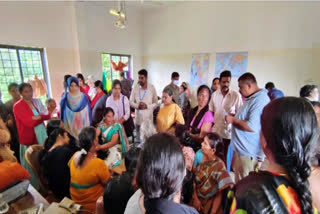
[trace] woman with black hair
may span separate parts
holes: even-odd
[[[43,171],[43,174],[48,181],[49,187],[53,193],[57,198],[62,199],[65,197],[70,197],[69,187],[70,185],[70,173],[68,165],[69,160],[74,153],[67,146],[70,140],[67,132],[61,128],[57,128],[49,134],[47,139],[44,144],[44,148],[39,155],[40,164]]]
[[[185,123],[182,113],[182,112],[178,105],[174,102],[173,97],[173,91],[169,88],[165,88],[163,91],[162,96],[162,100],[163,106],[161,107],[156,119],[157,123],[157,131],[160,132],[167,132],[173,134],[175,133],[175,127],[177,124],[184,125]]]
[[[186,173],[184,157],[178,139],[170,134],[164,133],[160,133],[152,136],[147,140],[140,154],[137,170],[137,176],[136,180],[144,195],[144,200],[142,197],[141,199],[147,214],[155,213],[159,214],[166,213],[185,214],[189,213],[196,214],[198,212],[192,208],[180,203],[181,190],[184,177]]]
[[[103,119],[97,128],[101,131],[103,143],[102,145],[97,146],[96,150],[99,151],[109,150],[109,154],[106,160],[105,161],[109,169],[110,168],[120,165],[122,160],[122,155],[126,154],[128,150],[129,146],[129,144],[121,125],[120,124],[115,122],[114,117],[114,112],[112,108],[108,107],[106,107],[103,113],[104,118]]]
[[[84,209],[89,211],[94,212],[97,199],[102,196],[104,191],[104,187],[106,183],[110,178],[110,174],[108,169],[104,161],[100,159],[95,156],[96,150],[97,145],[98,147],[98,137],[101,131],[92,127],[87,127],[82,129],[79,135],[79,143],[81,148],[80,152],[75,153],[68,163],[70,170],[71,181],[70,182],[70,193],[71,197],[74,202],[82,205]]]
[[[267,171],[251,172],[248,177],[241,180],[236,186],[235,197],[230,212],[231,214],[238,211],[249,213],[302,213],[311,214],[316,213],[313,207],[311,195],[309,188],[308,178],[311,172],[311,158],[313,150],[318,138],[318,128],[317,119],[311,105],[306,99],[290,97],[287,97],[274,100],[264,108],[261,118],[261,129],[260,138],[261,146],[269,163]]]
[[[201,148],[201,142],[202,142],[205,135],[211,131],[213,125],[214,119],[212,112],[209,109],[208,103],[209,103],[211,95],[211,92],[209,87],[205,85],[201,85],[198,89],[197,92],[197,96],[198,106],[197,106],[191,110],[187,119],[186,122],[187,127],[190,133],[190,137],[191,137],[193,141],[192,145],[190,145],[194,150],[195,152]]]
[[[106,93],[104,89],[104,87],[102,81],[98,80],[94,82],[94,86],[96,90],[96,95],[94,97],[91,101],[91,109],[93,109],[99,100],[104,97],[106,100],[107,96]],[[104,102],[103,104],[105,104]]]
[[[211,89],[211,93],[213,93],[220,88],[220,81],[219,77],[215,77],[212,81]]]
[[[122,93],[122,86],[120,81],[115,79],[112,83],[112,92],[110,96],[108,98],[105,105],[108,107],[112,108],[114,112],[114,118],[115,122],[122,125],[125,132],[128,137],[133,135],[133,129],[134,125],[131,117],[130,104],[128,98],[124,95]]]
[[[112,91],[111,96],[109,96],[106,102],[106,107],[109,107],[113,109],[114,113],[114,118],[117,123],[122,124],[129,119],[130,115],[130,106],[128,98],[121,93],[122,90],[122,86],[120,81],[118,80],[114,80],[112,84]]]
[[[108,98],[107,93],[104,88],[103,83],[99,80],[98,80],[94,82],[94,86],[96,93],[91,102],[92,114],[92,125],[95,126],[103,119],[103,112],[107,98]]]
[[[90,125],[92,121],[92,117],[90,103],[88,96],[81,92],[78,80],[76,77],[69,77],[67,81],[67,85],[65,89],[66,90],[60,102],[60,118],[63,123],[66,130],[77,139],[79,133],[83,127],[86,127]]]
[[[77,73],[76,76],[78,78],[80,89],[81,92],[87,95],[88,95],[88,93],[90,89],[90,88],[85,82],[84,76],[80,73]]]
[[[222,138],[218,134],[214,133],[210,133],[205,136],[204,140],[201,145],[201,150],[197,151],[197,155],[200,154],[199,151],[201,151],[201,157],[202,156],[193,170],[194,174],[194,178],[195,188],[193,200],[193,206],[199,211],[204,214],[219,213],[223,212],[222,202],[224,190],[228,189],[229,187],[233,186],[233,181],[228,173],[224,163],[224,151]]]
[[[103,204],[104,210],[106,214],[123,214],[126,208],[128,201],[137,189],[135,182],[135,174],[137,163],[141,149],[137,147],[133,147],[125,154],[125,163],[126,171],[119,176],[117,176],[109,180],[106,185],[104,194],[103,199]],[[98,211],[98,201],[97,204],[97,211]],[[101,212],[96,212],[97,214]]]
[[[64,125],[62,121],[58,119],[50,119],[48,123],[46,129],[47,127],[47,135],[50,136],[50,135],[55,129],[59,129],[60,128],[65,130]],[[75,152],[80,150],[79,145],[79,144],[75,138],[69,133],[66,130],[69,140],[69,142],[66,146],[72,151],[73,155]]]
[[[23,98],[16,102],[13,108],[13,112],[14,114],[18,132],[20,145],[20,162],[23,167],[27,169],[31,176],[30,180],[32,185],[37,189],[41,188],[40,187],[34,174],[32,169],[25,159],[25,153],[28,147],[34,144],[38,144],[43,145],[43,144],[47,137],[46,130],[44,124],[44,120],[49,120],[54,109],[48,109],[49,113],[43,111],[46,111],[40,100],[36,99],[33,99],[33,90],[31,84],[27,83],[21,83],[19,86],[19,92]]]

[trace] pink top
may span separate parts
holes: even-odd
[[[204,122],[205,123],[213,123],[214,121],[213,113],[211,111],[207,111],[202,118],[197,127],[198,129],[202,129],[201,128]],[[190,126],[192,126],[196,117],[194,117],[190,124]]]

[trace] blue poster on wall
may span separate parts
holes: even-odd
[[[240,77],[241,75],[247,71],[248,59],[248,52],[231,52],[227,53],[216,53],[215,75],[214,76],[219,77],[221,72],[225,70],[229,70],[232,72],[232,76],[235,77]]]

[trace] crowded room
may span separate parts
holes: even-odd
[[[319,135],[320,113],[320,27],[320,1],[226,1],[124,0],[102,1],[76,0],[72,1],[0,1],[0,23],[5,27],[0,36],[0,214],[72,214],[76,213],[107,214],[320,214],[320,142]]]

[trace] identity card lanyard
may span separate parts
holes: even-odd
[[[140,102],[142,102],[145,96],[148,89],[147,87],[146,90],[144,92],[142,98],[141,95],[141,87],[139,87],[139,96]]]

